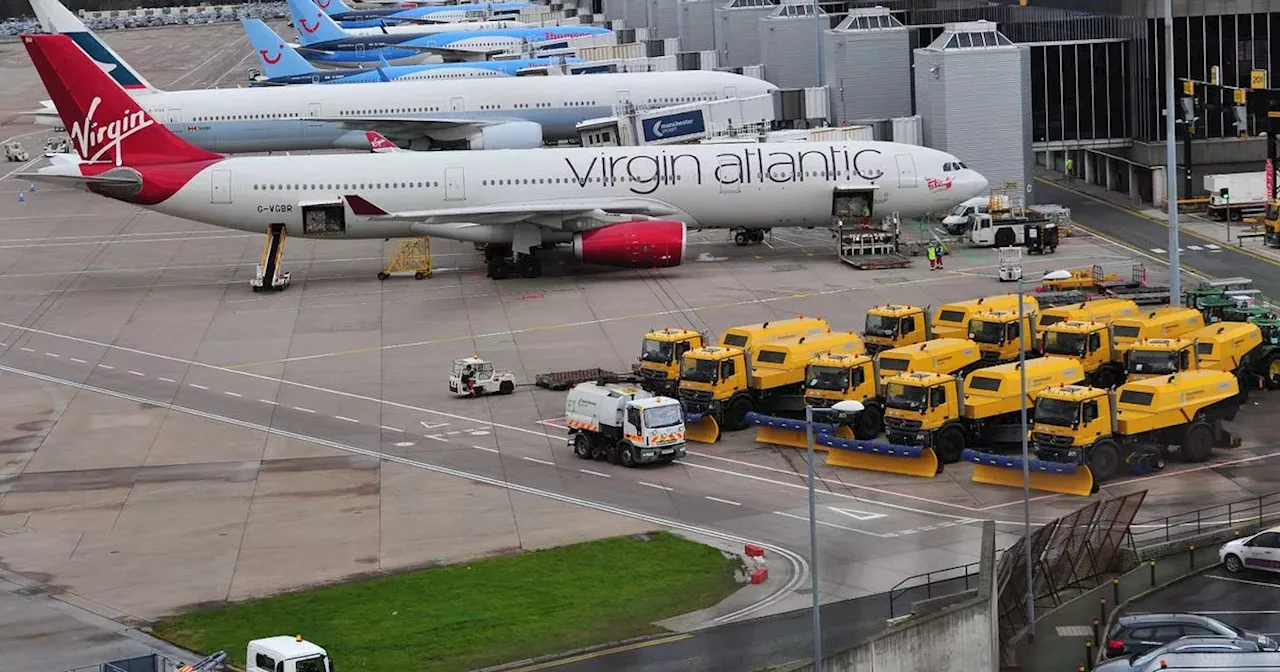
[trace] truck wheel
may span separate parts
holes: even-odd
[[[1280,388],[1280,352],[1274,352],[1268,357],[1263,366],[1262,370],[1267,388],[1272,390]]]
[[[580,433],[575,435],[573,444],[574,448],[574,452],[576,456],[582,459],[592,459],[592,443],[589,437],[585,434]]]
[[[1089,468],[1093,475],[1095,482],[1101,482],[1109,480],[1114,477],[1119,465],[1120,460],[1119,451],[1115,444],[1109,441],[1103,441],[1094,445],[1089,452],[1088,461]]]
[[[880,409],[874,406],[868,406],[860,413],[855,421],[854,430],[855,438],[859,440],[870,440],[876,438],[880,433],[883,426],[882,415]]]
[[[729,404],[728,410],[725,416],[725,428],[734,431],[745,429],[748,425],[745,417],[747,413],[751,411],[752,406],[750,401],[744,397],[738,397]]]
[[[1213,433],[1211,428],[1203,422],[1199,422],[1192,425],[1187,429],[1185,437],[1180,449],[1182,459],[1187,462],[1203,462],[1210,458],[1213,444]]]
[[[623,466],[629,468],[634,468],[636,464],[635,458],[632,447],[628,442],[620,442],[615,449],[617,453],[619,463]]]
[[[959,429],[953,427],[942,431],[936,438],[934,448],[941,462],[949,464],[958,462],[961,458],[965,445],[965,437]]]
[[[609,452],[606,446],[597,441],[592,441],[591,452],[591,458],[596,461],[606,461],[609,457]]]
[[[500,382],[499,389],[499,393],[504,394],[511,394],[514,390],[514,385],[513,381],[505,380]]]

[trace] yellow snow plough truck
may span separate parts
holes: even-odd
[[[732,346],[713,346],[692,350],[685,354],[682,363],[679,397],[686,414],[687,436],[689,440],[706,443],[716,443],[723,428],[734,432],[748,427],[747,413],[803,412],[804,377],[808,363],[819,353],[860,355],[866,353],[861,337],[853,332],[827,332],[818,334],[778,339],[755,346],[754,351]]]
[[[995,310],[1010,311],[1017,313],[1019,300],[1017,294],[1003,294],[984,297],[977,299],[952,303],[941,306],[935,314],[932,326],[933,335],[937,338],[951,338],[964,339],[969,335],[969,322],[979,314]],[[1039,309],[1039,302],[1034,296],[1024,295],[1022,300],[1024,313],[1037,313]]]
[[[691,329],[665,327],[661,330],[650,331],[643,337],[639,373],[642,388],[654,394],[672,397],[678,396],[679,376],[683,353],[706,346],[704,334]],[[731,328],[722,335],[719,345],[743,348],[749,350],[757,344],[790,336],[801,336],[826,332],[831,328],[825,319],[800,316],[796,318],[783,319]]]
[[[930,447],[943,464],[958,462],[967,447],[1020,442],[1022,371],[1018,361],[975,370],[963,380],[957,376],[922,373],[907,374],[890,379],[886,397],[886,435],[890,443]],[[1026,360],[1027,402],[1029,412],[1039,391],[1053,387],[1081,383],[1085,377],[1081,365],[1075,359],[1049,356]]]
[[[806,368],[804,382],[804,403],[815,408],[830,408],[840,401],[859,401],[864,409],[850,417],[837,416],[835,423],[815,421],[815,435],[830,434],[843,438],[872,439],[880,434],[883,424],[883,407],[878,398],[874,360],[865,354],[822,353],[811,359]],[[800,448],[807,448],[807,430],[804,420],[767,415],[760,413],[749,413],[747,417],[749,423],[757,426],[756,442]],[[815,443],[815,449],[826,450],[819,444]]]
[[[874,355],[886,350],[915,344],[933,338],[931,324],[928,319],[928,308],[906,305],[887,304],[882,306],[875,306],[866,312],[863,338],[868,354]]]
[[[933,340],[885,351],[876,356],[876,362],[879,390],[883,397],[885,386],[890,378],[902,374],[912,372],[926,372],[944,374],[963,374],[981,365],[980,352],[977,344],[971,340],[958,338],[939,338]]]
[[[1203,316],[1193,309],[1165,307],[1134,316],[1115,318],[1110,324],[1100,321],[1076,320],[1057,322],[1047,327],[1041,336],[1043,354],[1073,357],[1079,360],[1084,369],[1090,385],[1107,389],[1123,384],[1127,378],[1126,353],[1142,341],[1161,335],[1176,335],[1189,333],[1203,326]]]
[[[1194,370],[1215,370],[1232,374],[1238,379],[1241,402],[1247,401],[1251,389],[1265,386],[1265,377],[1261,369],[1265,366],[1256,355],[1260,353],[1263,340],[1261,329],[1256,324],[1245,322],[1221,322],[1208,325],[1178,338],[1147,339],[1133,344],[1126,353],[1124,361],[1129,380],[1137,380]]]
[[[1029,464],[1030,488],[1085,497],[1126,468],[1127,473],[1140,474],[1163,469],[1167,455],[1189,462],[1207,461],[1214,447],[1238,447],[1239,439],[1221,425],[1234,419],[1240,405],[1237,377],[1223,371],[1199,370],[1128,382],[1113,392],[1095,387],[1067,386],[1042,390],[1036,401],[1031,439],[1035,456]],[[975,464],[972,481],[1019,488],[1023,485],[1022,458],[965,450],[964,459]]]
[[[1017,308],[1011,310],[995,310],[977,314],[969,321],[968,338],[978,345],[981,362],[985,366],[1000,364],[1018,360],[1020,349],[1025,348],[1028,357],[1034,357],[1035,341],[1033,328],[1035,313],[1024,311],[1020,322]],[[1025,331],[1025,337],[1020,336]]]
[[[1036,331],[1041,339],[1040,346],[1043,350],[1043,337],[1051,326],[1064,322],[1092,322],[1108,325],[1117,319],[1140,315],[1143,311],[1134,301],[1125,299],[1104,298],[1078,303],[1051,307],[1041,312],[1036,319]]]

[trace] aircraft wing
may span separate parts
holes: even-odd
[[[337,123],[348,129],[362,131],[374,131],[388,138],[398,140],[435,139],[451,140],[453,136],[463,137],[484,127],[507,123],[514,120],[504,119],[466,119],[415,117],[315,117],[315,121]]]
[[[456,62],[465,61],[487,61],[491,56],[507,53],[506,49],[472,49],[441,46],[416,45],[405,43],[393,45],[397,48],[406,48],[430,55],[438,55],[446,59],[452,59]]]
[[[447,224],[463,227],[529,222],[550,228],[577,231],[599,228],[623,221],[674,215],[678,211],[657,201],[634,198],[594,199],[564,199],[540,202],[505,203],[488,205],[408,211],[389,212],[357,195],[348,195],[344,197],[354,214],[380,221],[407,221],[429,226]]]

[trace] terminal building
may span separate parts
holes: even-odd
[[[1071,156],[1077,177],[1148,203],[1162,204],[1167,189],[1164,170],[1163,0],[820,0],[816,18],[812,1],[780,0],[596,0],[627,15],[627,27],[639,27],[637,16],[654,18],[655,37],[679,37],[682,50],[714,49],[719,68],[763,65],[763,77],[784,87],[828,86],[832,125],[870,123],[881,139],[891,139],[888,120],[920,116],[925,144],[956,136],[983,104],[989,107],[985,119],[1004,119],[1023,109],[1025,122],[1007,127],[1029,141],[1031,161],[1060,171]],[[1280,0],[1174,0],[1175,66],[1178,94],[1180,196],[1184,197],[1188,166],[1193,197],[1201,194],[1204,174],[1262,171],[1267,118],[1236,102],[1232,87],[1250,88],[1280,67]],[[946,105],[939,108],[933,92],[920,88],[931,80],[922,77],[919,60],[961,63],[983,50],[1013,54],[1016,47],[1024,54],[963,85],[948,76]],[[991,160],[946,143],[942,148],[969,157],[979,170],[986,161],[1009,161],[1003,150],[993,151]],[[981,44],[955,25],[986,21]],[[992,185],[1017,187],[1033,202],[1026,179],[1001,178]],[[992,92],[1024,76],[1016,69],[1025,69],[1026,90],[1010,85],[1007,95]],[[1193,80],[1194,107],[1181,100],[1186,79]],[[936,42],[946,30],[957,35],[951,47]],[[1183,135],[1189,126],[1193,129],[1188,158]],[[704,2],[713,2],[708,22]]]

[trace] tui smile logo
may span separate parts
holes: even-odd
[[[303,17],[300,22],[302,28],[306,33],[311,34],[315,33],[320,28],[321,24],[319,20],[313,25],[308,25],[308,21]],[[317,14],[317,19],[320,18],[321,14]]]
[[[267,50],[258,50],[263,59],[267,64],[274,65],[280,62],[283,53],[284,45],[282,44],[278,46],[278,51],[273,59],[269,54]]]

